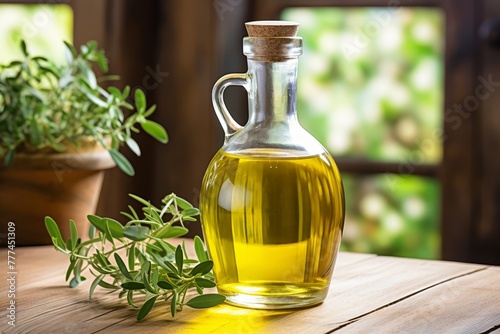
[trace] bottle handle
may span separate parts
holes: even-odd
[[[212,101],[214,109],[224,131],[226,139],[233,135],[243,127],[235,121],[229,112],[224,102],[224,97],[223,97],[225,89],[229,86],[242,86],[248,91],[249,87],[246,73],[239,74],[228,74],[221,77],[215,84],[212,91]]]

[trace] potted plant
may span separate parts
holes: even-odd
[[[139,126],[148,134],[163,143],[168,141],[167,133],[161,125],[147,118],[155,111],[156,106],[147,107],[145,93],[138,88],[134,93],[134,104],[129,103],[130,87],[126,87],[122,90],[113,86],[102,87],[103,81],[116,80],[117,76],[105,76],[108,70],[108,62],[103,51],[93,41],[81,46],[79,53],[70,43],[65,43],[66,64],[58,65],[43,57],[30,55],[25,43],[21,42],[22,58],[0,67],[0,221],[4,224],[12,221],[16,226],[16,244],[21,245],[50,244],[52,240],[46,234],[43,219],[47,214],[62,222],[67,222],[70,218],[83,225],[77,229],[83,234],[88,228],[87,215],[95,212],[105,170],[116,165],[128,175],[134,175],[134,169],[124,155],[119,152],[119,147],[127,145],[136,155],[140,155],[140,149],[132,134],[139,132]],[[60,227],[64,238],[69,236],[68,225],[63,223]],[[97,66],[104,75],[97,75],[92,66]],[[6,244],[2,237],[1,243]]]

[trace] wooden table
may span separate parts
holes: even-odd
[[[329,295],[324,303],[316,307],[306,309],[274,311],[252,310],[224,305],[205,310],[194,310],[187,307],[172,319],[166,305],[158,306],[142,323],[135,320],[136,311],[122,301],[117,299],[117,295],[106,295],[101,291],[94,294],[92,301],[88,300],[89,283],[85,282],[76,289],[69,289],[64,279],[68,258],[48,246],[15,249],[16,265],[15,328],[7,324],[6,309],[12,299],[8,298],[7,249],[0,249],[2,274],[1,287],[1,308],[0,327],[3,333],[145,333],[349,333],[500,333],[500,267],[472,264],[387,257],[364,254],[343,253],[339,255]]]

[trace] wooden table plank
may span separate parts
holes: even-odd
[[[310,328],[313,333],[325,333],[341,327],[345,324],[405,297],[444,281],[486,268],[482,265],[437,261],[398,258],[392,257],[376,257],[360,264],[351,266],[338,271],[335,275],[327,298],[323,304],[313,309],[304,310],[290,315],[284,322],[273,322],[266,327],[270,332],[280,329],[284,330],[288,333],[299,333],[294,324],[300,323],[306,328]]]
[[[68,262],[68,257],[55,251],[51,245],[42,247],[28,247],[16,249],[17,281],[16,309],[17,324],[16,328],[10,328],[2,323],[0,329],[9,329],[8,333],[23,333],[42,329],[48,332],[57,332],[86,333],[99,331],[125,319],[127,326],[138,324],[135,319],[136,311],[128,306],[123,300],[117,301],[117,295],[105,296],[98,288],[92,301],[88,302],[88,290],[90,282],[85,282],[75,289],[70,289],[64,281],[64,277]],[[166,307],[151,313],[152,320],[156,316],[161,323],[160,332],[167,324],[172,323],[174,327],[183,330],[184,326],[177,326],[183,322],[182,317],[189,319],[196,318],[201,311],[187,308],[174,319],[170,316]],[[368,254],[342,253],[338,258],[336,267],[339,268],[364,261],[375,256]],[[237,315],[240,309],[228,306],[231,316]],[[6,268],[6,257],[0,257],[0,267]],[[2,286],[2,296],[7,294],[4,284]],[[142,324],[153,326],[153,321],[148,321]],[[187,246],[188,252],[192,251],[190,241]],[[79,319],[77,323],[64,319]],[[135,332],[134,328],[130,328],[130,332]],[[217,322],[212,326],[220,326]],[[2,301],[2,311],[5,309]]]
[[[11,333],[137,333],[141,331],[148,333],[162,333],[166,331],[176,333],[324,333],[337,330],[342,333],[362,325],[361,332],[375,328],[383,328],[390,332],[392,319],[420,319],[418,314],[425,314],[429,322],[415,322],[411,330],[429,329],[439,325],[439,317],[433,317],[432,307],[441,307],[443,314],[453,313],[463,305],[467,305],[466,295],[478,292],[467,312],[457,313],[457,323],[474,328],[494,328],[497,318],[493,311],[500,299],[497,276],[499,268],[482,265],[385,257],[364,254],[340,253],[336,266],[331,288],[326,301],[322,305],[308,309],[272,311],[252,310],[225,305],[206,310],[195,310],[187,308],[172,319],[165,304],[159,305],[142,323],[135,320],[136,311],[128,306],[125,301],[117,301],[117,294],[107,295],[97,289],[92,302],[87,301],[90,281],[75,289],[70,289],[64,281],[64,274],[68,263],[67,257],[54,251],[52,247],[16,248],[18,272],[17,324],[15,328],[5,326],[5,320],[1,324],[2,333]],[[403,307],[406,318],[397,315],[399,307]],[[449,302],[439,302],[456,290]],[[0,259],[1,268],[5,268],[6,260],[3,255]],[[2,299],[2,319],[5,319],[4,297]],[[429,302],[424,310],[418,305],[427,305],[417,298]],[[484,284],[491,285],[491,289],[482,289]],[[2,297],[7,292],[2,284]],[[481,307],[485,312],[473,311]],[[398,325],[397,329],[408,330]],[[418,301],[411,306],[410,301]]]
[[[358,320],[353,322],[337,331],[331,331],[337,333],[368,333],[374,328],[383,333],[489,333],[496,328],[500,329],[500,268],[486,268],[486,269],[478,271],[449,280],[376,311]]]

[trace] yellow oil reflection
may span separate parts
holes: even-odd
[[[265,329],[272,321],[285,316],[294,312],[293,310],[258,310],[235,307],[227,304],[223,304],[203,311],[197,311],[195,316],[184,319],[183,329],[177,333],[227,333],[238,334],[261,333],[268,333]]]

